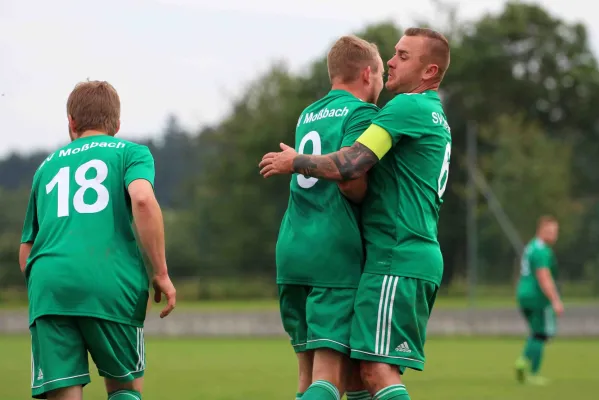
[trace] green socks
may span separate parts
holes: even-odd
[[[541,366],[543,354],[544,347],[545,341],[534,338],[529,338],[525,347],[524,356],[530,361],[531,369],[531,374],[536,375],[539,371]]]
[[[338,389],[331,383],[327,381],[323,380],[319,380],[312,383],[311,385],[302,396],[300,400],[340,400],[340,395]]]
[[[304,393],[300,392],[298,392],[297,391],[295,400],[300,400],[302,397]]]
[[[136,391],[130,390],[121,390],[110,393],[108,396],[108,400],[142,400],[141,393],[140,393]]]
[[[347,400],[370,400],[372,399],[368,391],[367,390],[364,390],[360,391],[352,392],[348,392],[346,393],[347,397]]]
[[[405,387],[405,385],[401,384],[395,384],[397,385],[392,385],[382,389],[374,395],[373,400],[410,400],[409,395]]]

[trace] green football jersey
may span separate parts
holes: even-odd
[[[521,261],[521,268],[520,277],[517,289],[517,297],[522,306],[530,308],[542,308],[550,304],[548,299],[543,292],[536,277],[536,270],[540,268],[548,268],[555,282],[557,283],[558,271],[556,258],[552,249],[540,239],[536,238],[529,242],[525,248]]]
[[[442,198],[447,186],[451,149],[451,138],[450,129],[437,91],[427,91],[419,94],[400,94],[393,98],[371,122],[384,129],[391,135],[393,146],[372,169],[369,175],[369,190],[362,207],[362,221],[366,252],[365,272],[394,275],[428,280],[440,285],[443,271],[443,261],[437,237],[437,226]]]
[[[131,202],[126,188],[133,180],[144,179],[153,184],[155,175],[153,158],[148,147],[103,135],[80,138],[48,156],[35,173],[22,235],[22,243],[33,243],[25,272],[28,291],[30,325],[36,318],[47,315],[89,316],[143,327],[149,292],[149,278],[133,232]]]
[[[359,225],[359,207],[348,201],[340,191],[336,182],[322,180],[293,173],[291,180],[288,207],[282,221],[278,238],[276,249],[277,283],[330,287],[357,288],[362,270],[364,257],[362,240]],[[351,146],[360,135],[367,129],[379,109],[374,105],[363,101],[344,90],[331,90],[328,95],[307,107],[300,116],[296,130],[295,149],[302,154],[326,154],[338,151],[341,147]]]

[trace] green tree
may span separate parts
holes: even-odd
[[[569,145],[550,137],[540,128],[540,124],[527,122],[523,115],[500,115],[491,123],[481,128],[480,135],[481,142],[489,147],[489,151],[480,159],[480,167],[484,172],[495,195],[502,204],[506,213],[510,218],[523,241],[527,241],[534,235],[537,220],[541,214],[552,214],[558,218],[562,235],[561,248],[568,248],[578,225],[580,208],[571,195],[571,171],[572,151]],[[516,255],[501,231],[495,218],[484,204],[481,210],[480,222],[481,232],[481,247],[486,250],[481,254],[487,266],[486,279],[509,278],[513,271],[510,267]]]

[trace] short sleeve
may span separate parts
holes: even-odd
[[[126,189],[134,180],[143,179],[149,181],[154,187],[155,171],[154,160],[152,155],[147,146],[138,145],[131,148],[127,154],[126,159],[124,183]]]
[[[532,252],[530,259],[530,264],[531,270],[535,271],[541,268],[550,268],[550,253],[546,249],[540,248]]]
[[[31,191],[28,204],[24,222],[23,226],[21,239],[21,243],[33,243],[37,236],[39,229],[39,225],[37,213],[37,204],[35,188],[35,184],[34,184]]]
[[[354,111],[346,122],[341,147],[351,147],[359,136],[370,126],[373,119],[379,111],[378,107],[372,104],[366,103]]]
[[[394,145],[404,136],[415,138],[422,136],[422,128],[418,122],[418,118],[421,113],[420,107],[416,99],[416,95],[400,94],[387,103],[372,121],[372,123],[382,128],[388,132],[392,139]]]

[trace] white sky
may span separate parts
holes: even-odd
[[[186,127],[194,129],[203,124],[215,122],[227,112],[231,99],[243,90],[245,84],[263,72],[276,60],[284,60],[294,69],[299,69],[324,53],[335,38],[361,29],[370,23],[391,19],[405,27],[416,19],[434,20],[439,17],[431,0],[426,0],[162,0],[107,0],[97,2],[75,0],[0,0],[0,157],[14,150],[29,152],[38,149],[49,149],[64,143],[67,139],[66,98],[76,82],[89,78],[110,81],[119,92],[122,104],[121,134],[134,138],[160,133],[168,113],[175,113]],[[592,23],[593,14],[584,0],[538,0],[545,8],[569,21],[583,21],[589,30],[594,48],[599,55],[599,26]],[[486,11],[496,11],[502,8],[503,0],[452,0],[460,5],[460,16],[473,19]]]

